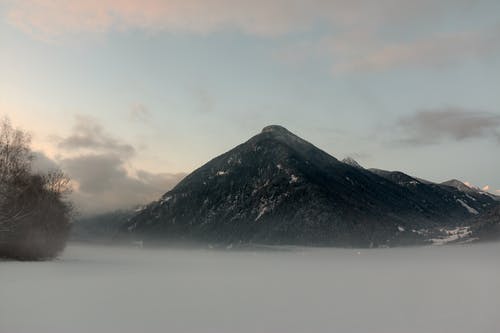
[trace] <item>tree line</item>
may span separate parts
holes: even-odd
[[[61,170],[56,169],[43,173],[35,172],[33,166],[34,156],[30,147],[31,143],[31,137],[27,132],[13,127],[9,119],[5,118],[0,121],[0,257],[19,260],[42,260],[54,258],[64,249],[71,225],[72,207],[66,196],[71,192],[71,181]]]

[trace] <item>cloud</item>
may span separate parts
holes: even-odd
[[[5,5],[6,20],[12,25],[36,37],[47,40],[54,40],[83,33],[103,34],[113,31],[140,30],[150,32],[185,33],[203,35],[226,30],[235,30],[249,35],[263,37],[277,37],[291,34],[321,30],[324,37],[320,41],[310,40],[311,36],[302,33],[299,43],[288,42],[283,45],[276,46],[275,55],[278,59],[294,65],[311,57],[326,57],[335,74],[356,71],[379,71],[408,66],[442,66],[456,63],[465,59],[495,56],[500,52],[499,43],[500,30],[498,26],[484,31],[477,27],[478,31],[457,31],[444,34],[439,33],[450,19],[461,27],[466,22],[497,10],[495,2],[488,0],[377,0],[304,0],[300,1],[278,0],[74,0],[10,0]],[[398,41],[398,34],[405,34],[413,37]]]
[[[446,68],[466,61],[495,59],[500,53],[500,25],[496,24],[472,31],[463,31],[442,33],[432,30],[425,34],[418,34],[404,39],[392,40],[388,36],[369,30],[354,28],[314,40],[302,40],[290,44],[280,45],[273,53],[274,58],[283,63],[295,66],[311,61],[318,62],[325,62],[330,64],[334,75],[354,72],[371,73],[404,68]],[[398,30],[402,28],[394,26],[390,29]]]
[[[500,30],[498,26],[484,31],[466,32],[447,34],[439,34],[407,42],[389,43],[383,41],[362,43],[362,40],[354,40],[349,36],[347,41],[333,39],[332,54],[337,60],[333,66],[334,73],[357,71],[365,72],[380,71],[396,68],[407,67],[419,67],[428,68],[449,66],[468,59],[485,58],[497,55],[500,51]]]
[[[57,146],[65,153],[65,157],[58,157],[57,161],[52,161],[41,153],[40,164],[46,166],[59,166],[73,181],[75,190],[71,197],[79,211],[83,213],[94,213],[126,208],[147,203],[157,198],[170,189],[186,175],[182,173],[155,173],[133,168],[132,158],[136,153],[136,149],[131,145],[110,135],[97,120],[88,117],[78,116],[72,131],[69,136],[58,139]],[[139,114],[144,115],[144,109],[137,108]]]
[[[495,189],[495,193],[498,195],[500,195],[500,189],[496,190]]]
[[[490,186],[488,185],[485,186],[481,189],[486,192],[490,190]]]
[[[137,170],[132,176],[126,169],[126,161],[118,156],[110,154],[86,154],[71,158],[62,159],[60,163],[62,167],[76,183],[76,190],[73,197],[79,209],[85,213],[93,213],[132,207],[139,204],[144,204],[157,198],[176,185],[186,174],[153,173],[143,170]]]
[[[56,170],[60,168],[59,164],[55,161],[47,156],[44,152],[40,151],[34,151],[33,153],[32,171],[36,173],[39,173],[44,174],[51,171]]]
[[[401,118],[396,125],[396,129],[400,131],[404,137],[403,142],[410,144],[429,144],[438,143],[447,140],[451,140],[460,141],[475,138],[493,138],[500,142],[500,114],[482,111],[451,107],[448,108],[438,109],[421,110],[410,116]]]
[[[11,0],[6,3],[6,14],[10,23],[28,32],[44,35],[57,35],[78,32],[93,32],[100,33],[112,30],[142,29],[154,31],[186,32],[204,34],[229,28],[236,29],[252,35],[273,36],[309,29],[317,25],[326,24],[330,27],[343,28],[361,27],[368,30],[383,24],[411,24],[416,22],[427,23],[433,20],[441,23],[443,16],[462,14],[470,12],[471,0],[381,0],[377,1],[365,0],[310,0],[306,1],[272,0],[144,0]],[[490,2],[486,0],[480,0],[473,2],[477,7]]]
[[[10,23],[28,32],[44,36],[55,36],[73,32],[105,32],[111,30],[142,29],[153,31],[163,30],[175,32],[208,33],[230,27],[236,28],[251,34],[262,35],[273,35],[283,33],[304,24],[312,19],[312,15],[301,12],[307,4],[293,3],[284,0],[272,1],[257,0],[253,2],[226,0],[101,0],[53,0],[49,1],[37,0],[24,0],[20,1],[12,1],[7,11]]]
[[[103,127],[93,118],[82,116],[77,116],[75,125],[73,128],[72,134],[65,138],[60,139],[58,143],[58,147],[64,150],[73,152],[83,150],[98,151],[111,152],[115,154],[129,156],[134,154],[135,150],[133,146],[122,142],[112,137],[104,131]]]
[[[80,191],[88,193],[98,194],[104,192],[108,189],[112,188],[112,186],[118,180],[126,178],[127,172],[123,166],[124,162],[120,157],[107,154],[86,154],[74,158],[62,159],[60,162],[63,168],[69,172],[74,180],[78,182],[78,187]]]

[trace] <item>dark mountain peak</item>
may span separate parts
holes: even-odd
[[[304,163],[309,163],[324,167],[328,165],[340,163],[337,159],[295,134],[291,132],[284,127],[279,125],[271,125],[263,128],[261,132],[253,137],[245,143],[230,152],[240,151],[242,147],[250,148],[258,152],[253,158],[261,159],[266,156],[272,158],[268,161],[292,157],[299,160]]]
[[[353,167],[360,169],[364,169],[356,160],[351,157],[348,156],[342,160],[342,162]]]
[[[268,126],[267,126],[262,129],[262,133],[274,133],[283,135],[284,134],[291,135],[289,134],[294,135],[284,127],[279,125],[270,125]]]
[[[276,140],[282,143],[284,143],[290,146],[295,146],[300,145],[313,147],[313,145],[306,141],[301,138],[284,127],[279,125],[270,125],[263,128],[260,134],[259,133],[256,137],[260,139],[269,139]]]
[[[446,185],[452,186],[465,185],[464,183],[456,179],[452,179],[447,181],[441,183],[441,184]]]

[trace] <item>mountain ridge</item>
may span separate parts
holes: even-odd
[[[372,169],[368,170],[342,162],[279,125],[270,125],[245,142],[211,160],[184,178],[179,184],[131,218],[123,232],[137,238],[155,240],[189,240],[212,243],[254,243],[344,246],[385,246],[425,243],[430,234],[439,233],[439,227],[460,227],[475,213],[494,205],[494,200],[485,196],[466,196],[457,189],[442,185],[424,182],[403,173]]]

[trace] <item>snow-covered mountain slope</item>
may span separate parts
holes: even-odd
[[[460,205],[464,212],[475,215],[487,210],[496,204],[494,199],[490,194],[480,191],[473,190],[463,183],[456,180],[452,183],[458,186],[450,186],[448,182],[437,184],[419,178],[413,177],[399,171],[389,171],[377,169],[370,169],[370,171],[379,175],[409,189],[413,193],[415,197],[419,197],[423,200],[434,202],[446,201],[449,205],[454,205],[456,210]],[[441,208],[446,209],[446,207]]]

